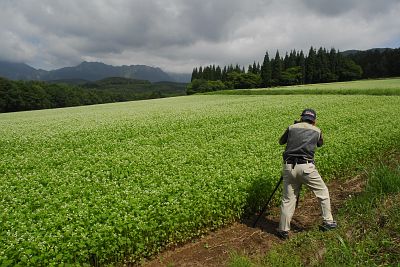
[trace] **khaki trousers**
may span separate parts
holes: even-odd
[[[333,218],[331,212],[330,198],[328,189],[317,170],[314,164],[310,163],[302,164],[296,164],[293,169],[291,164],[283,164],[283,192],[281,208],[281,214],[279,226],[280,231],[290,231],[290,223],[295,210],[296,200],[302,184],[304,184],[313,192],[320,202],[323,220],[326,222],[332,222]]]

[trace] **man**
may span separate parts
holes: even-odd
[[[278,236],[283,239],[289,238],[290,223],[296,207],[296,201],[299,196],[300,189],[302,184],[307,185],[313,192],[319,200],[321,206],[323,221],[322,230],[330,230],[336,228],[337,224],[333,219],[331,212],[330,198],[328,189],[318,172],[315,166],[314,159],[315,148],[323,145],[323,137],[320,129],[316,127],[316,112],[312,109],[305,109],[301,115],[301,121],[289,126],[281,137],[279,143],[282,145],[286,144],[286,148],[283,154],[283,192],[281,208],[281,215],[278,232]]]

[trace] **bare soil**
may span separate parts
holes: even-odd
[[[260,219],[256,228],[251,227],[257,215],[218,230],[191,242],[175,248],[169,249],[161,253],[152,260],[145,261],[142,265],[146,267],[173,266],[175,267],[180,266],[190,267],[197,266],[226,266],[229,259],[230,254],[234,252],[252,258],[256,258],[266,254],[272,247],[285,241],[280,240],[276,235],[276,230],[278,226],[280,211],[278,205],[269,209],[268,214],[266,214]],[[321,216],[319,202],[311,192],[307,190],[305,194],[301,199],[294,215],[291,225],[292,227],[291,236],[295,235],[299,232],[308,230],[321,223]],[[360,175],[348,180],[335,180],[328,184],[331,198],[332,211],[334,216],[339,207],[348,199],[361,192],[365,184],[365,179]]]

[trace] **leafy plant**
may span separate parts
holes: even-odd
[[[382,151],[399,145],[400,132],[398,110],[400,99],[396,96],[387,97],[355,96],[222,96],[200,95],[166,99],[28,112],[0,114],[0,266],[28,265],[89,264],[98,265],[115,262],[134,261],[153,255],[169,245],[180,243],[236,220],[247,210],[261,207],[279,177],[282,150],[277,141],[287,126],[294,120],[304,107],[314,107],[319,115],[319,124],[325,135],[326,145],[317,152],[317,164],[321,173],[327,178],[343,173],[353,166],[367,164],[369,159]]]

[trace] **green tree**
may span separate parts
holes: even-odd
[[[195,80],[193,79],[198,79],[198,72],[197,68],[198,67],[194,68],[192,72],[191,81]]]
[[[279,54],[279,51],[277,50],[275,57],[271,65],[272,65],[272,84],[274,85],[278,85],[280,82],[282,70],[282,66],[283,64]]]
[[[222,81],[226,81],[227,79],[227,73],[228,71],[226,66],[225,65],[222,71],[221,78]]]
[[[8,101],[7,102],[9,92],[12,88],[12,83],[8,80],[0,77],[0,112],[5,112],[7,111],[7,107]]]
[[[250,64],[248,67],[248,73],[253,73],[253,66]]]
[[[341,62],[339,69],[339,80],[342,81],[356,80],[361,78],[362,74],[362,70],[360,66],[358,65],[352,60],[348,58],[342,58],[340,62]]]
[[[214,81],[208,81],[204,79],[196,79],[191,82],[187,87],[187,93],[188,95],[198,93],[210,92],[211,91],[223,90],[227,89],[226,85],[221,81],[220,80]]]
[[[282,71],[288,69],[286,68],[290,68],[289,56],[287,52],[286,52],[285,56],[283,60],[282,69]]]
[[[272,85],[272,81],[271,75],[272,77],[272,72],[271,63],[269,58],[268,51],[267,51],[264,57],[260,72],[262,83],[262,85],[266,87],[270,87]]]
[[[337,81],[338,79],[338,58],[338,54],[334,48],[333,47],[330,51],[328,56],[329,60],[329,67],[331,75],[331,77],[330,81]]]
[[[303,79],[303,75],[302,70],[300,66],[297,66],[289,68],[282,72],[281,79],[281,84],[284,85],[290,85],[301,84]]]
[[[50,97],[46,91],[45,89],[46,85],[46,84],[39,82],[32,82],[26,86],[27,90],[25,94],[25,106],[24,110],[28,110],[41,109],[51,108],[51,104]]]
[[[288,63],[288,67],[286,68],[291,68],[297,66],[298,66],[297,63],[297,55],[296,50],[294,50],[290,52]]]
[[[202,78],[206,80],[210,80],[210,68],[211,67],[207,66],[205,68],[204,66]]]
[[[219,64],[216,68],[215,75],[215,80],[222,80],[222,72],[220,67]]]
[[[393,77],[400,76],[400,48],[398,48],[387,52],[388,54],[387,58],[388,60],[387,65],[388,63],[387,67],[389,71],[389,76]]]
[[[305,59],[303,51],[301,50],[297,57],[297,66],[299,66],[301,70],[301,74],[302,80],[301,78],[300,84],[304,84],[305,83],[306,73]]]
[[[317,55],[317,78],[316,82],[330,82],[334,80],[334,75],[331,73],[329,59],[327,51],[323,48],[322,47],[318,50]]]
[[[244,73],[232,72],[228,74],[228,81],[232,83],[234,89],[240,89],[255,88],[259,87],[261,83],[261,79],[260,75],[252,73]]]
[[[252,67],[252,73],[255,74],[260,74],[259,69],[259,64],[258,66],[254,60]]]
[[[315,83],[317,79],[316,72],[316,52],[314,48],[312,46],[309,51],[308,55],[305,61],[305,68],[306,72],[305,83]]]
[[[203,70],[202,66],[200,66],[198,72],[197,79],[203,79],[204,78],[203,74]]]

